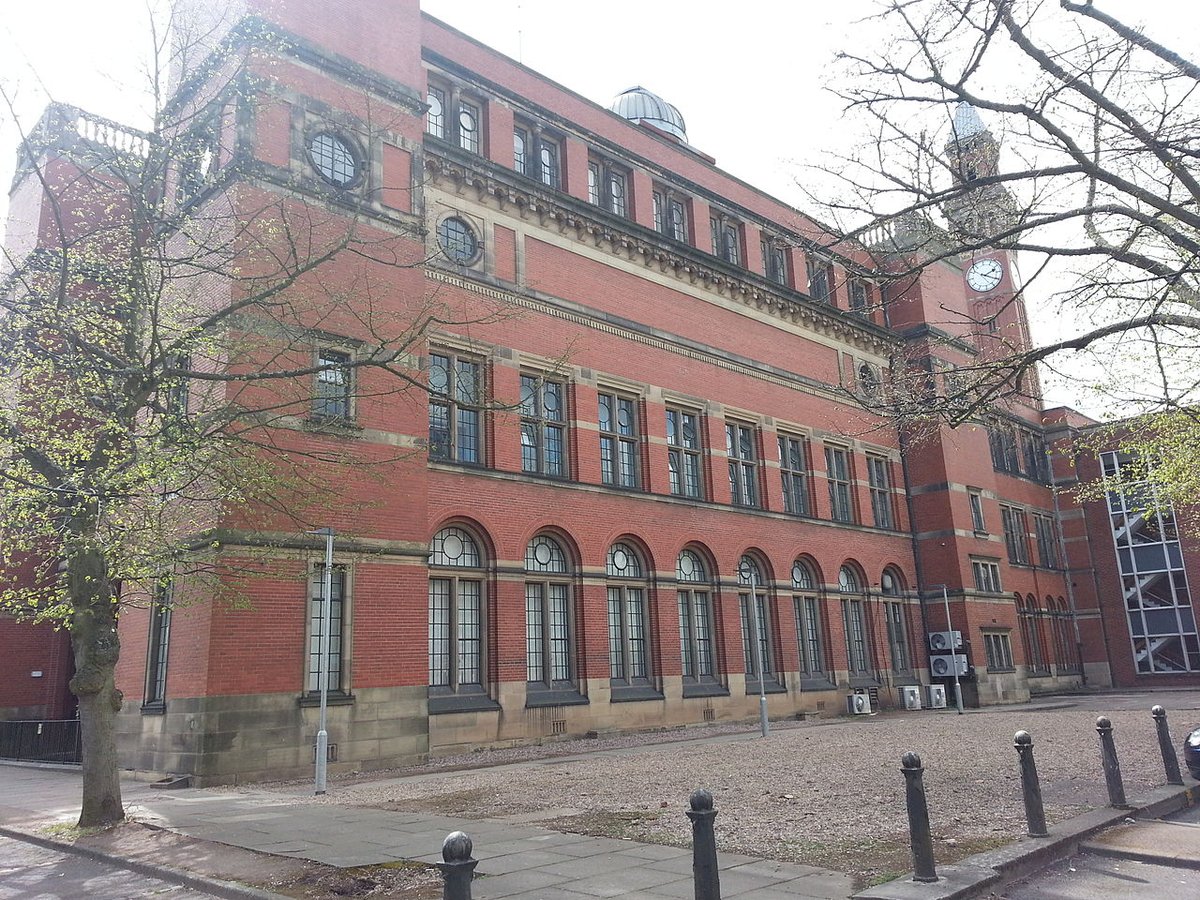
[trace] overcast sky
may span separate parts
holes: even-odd
[[[608,0],[601,4],[564,0],[422,0],[425,11],[606,107],[620,91],[639,83],[678,106],[687,121],[689,141],[731,173],[797,206],[805,205],[796,181],[806,179],[804,163],[816,163],[820,151],[845,138],[839,102],[826,89],[828,79],[836,76],[835,55],[840,48],[854,49],[879,37],[864,20],[877,8],[875,0],[739,0]],[[17,114],[29,127],[50,97],[135,125],[146,121],[144,62],[150,42],[147,7],[162,0],[58,0],[45,6],[23,0],[0,0],[0,82],[17,92]],[[1200,7],[1192,0],[1103,0],[1103,6],[1167,38],[1200,32]],[[0,183],[9,183],[17,134],[10,111],[0,108]],[[7,207],[0,195],[0,222]]]

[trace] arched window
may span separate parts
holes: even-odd
[[[451,526],[441,530],[433,537],[429,557],[429,684],[431,689],[447,692],[483,692],[484,581],[483,558],[475,539],[464,529]]]
[[[526,582],[525,586],[526,608],[527,680],[529,688],[568,688],[574,677],[572,634],[572,585],[567,557],[559,543],[549,536],[539,535],[528,544],[525,556]]]
[[[823,676],[827,671],[825,659],[819,598],[816,594],[816,579],[810,566],[801,559],[793,562],[792,575],[793,604],[796,617],[801,673],[808,676]]]
[[[703,561],[696,552],[685,548],[677,559],[677,572],[682,671],[685,692],[689,685],[703,682],[716,683],[716,666],[713,636],[713,620],[710,578]]]
[[[842,566],[839,572],[839,590],[843,593],[860,593],[862,589],[859,577],[855,570],[849,566]]]
[[[1027,595],[1023,602],[1019,592],[1016,597],[1022,634],[1026,650],[1027,662],[1031,675],[1040,675],[1049,674],[1042,636],[1037,602],[1033,595]]]
[[[865,597],[845,596],[842,600],[842,607],[848,669],[851,677],[861,677],[871,674],[870,657],[869,630]],[[844,565],[840,568],[838,582],[840,592],[845,595],[863,594],[864,590],[864,581],[855,568],[849,565]]]
[[[747,688],[747,693],[758,693],[760,680],[774,681],[775,661],[772,645],[769,591],[758,562],[751,555],[743,555],[738,563],[739,603]]]
[[[888,629],[888,636],[892,669],[895,673],[907,673],[912,671],[912,655],[908,637],[909,631],[907,620],[908,607],[902,598],[904,593],[902,578],[898,572],[889,568],[881,576],[880,587]]]
[[[637,552],[627,543],[615,543],[610,548],[606,561],[609,642],[610,646],[610,676],[613,686],[648,684],[650,675],[648,637],[647,586],[642,562]]]

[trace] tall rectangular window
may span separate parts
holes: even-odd
[[[332,692],[343,691],[343,643],[345,567],[335,565],[330,572],[330,589],[328,671],[328,690]],[[310,618],[307,687],[308,692],[319,692],[321,688],[323,641],[325,617],[324,602],[324,584],[325,566],[321,564],[313,568],[309,583],[309,614]]]
[[[809,500],[809,467],[807,439],[785,435],[780,435],[778,441],[779,448],[784,510],[789,514],[803,516],[811,515],[811,508]]]
[[[831,293],[829,279],[829,265],[822,260],[809,258],[806,265],[808,282],[808,294],[816,302],[826,302],[830,299]]]
[[[713,254],[729,263],[740,265],[740,228],[738,224],[727,220],[723,217],[710,217],[710,226],[712,238]]]
[[[172,607],[172,589],[169,583],[158,590],[150,609],[150,615],[145,688],[143,706],[161,706],[165,701],[165,693]]]
[[[1028,531],[1027,519],[1024,510],[1002,504],[1001,509],[1002,523],[1009,562],[1013,564],[1024,565],[1029,564]]]
[[[755,449],[755,433],[752,426],[736,423],[726,423],[726,439],[732,502],[736,505],[752,507],[758,507],[757,456]]]
[[[868,290],[867,283],[861,279],[857,278],[853,278],[849,280],[849,307],[852,312],[861,315],[866,315],[868,306]]]
[[[570,647],[569,606],[570,584],[558,582],[528,582],[526,587],[527,631],[527,681],[548,686],[570,681],[572,677]]]
[[[1010,671],[1014,669],[1010,635],[1006,632],[1002,633],[998,632],[994,633],[984,632],[983,636],[985,644],[985,651],[988,671]]]
[[[825,446],[825,455],[829,495],[832,520],[840,522],[854,522],[848,450],[834,446]]]
[[[862,675],[870,672],[864,602],[860,600],[842,600],[842,602],[848,664],[851,674]]]
[[[590,160],[588,164],[588,184],[589,202],[622,217],[627,216],[627,177],[624,171],[617,169],[607,161]]]
[[[748,589],[740,595],[740,614],[747,687],[752,681],[756,687],[764,672],[769,679],[774,671],[774,662],[771,650],[770,623],[768,600],[764,593],[755,593],[753,604]]]
[[[429,454],[431,459],[476,464],[484,462],[483,432],[482,427],[483,403],[482,366],[479,361],[450,354],[433,353],[430,358],[429,375]]]
[[[447,688],[453,691],[478,689],[482,684],[482,583],[476,579],[431,577],[429,581],[429,658],[430,662],[429,687]]]
[[[986,527],[983,510],[983,500],[981,492],[977,490],[969,490],[968,495],[973,527],[974,531],[978,533],[986,533]]]
[[[768,279],[781,285],[787,285],[787,261],[785,249],[766,240],[762,240],[761,246],[764,268],[764,273]]]
[[[458,119],[459,146],[463,149],[473,153],[480,153],[480,136],[482,119],[480,106],[474,103],[463,100],[459,102]]]
[[[608,625],[610,645],[610,681],[623,683],[644,682],[649,676],[644,592],[642,588],[618,586],[609,586],[607,590],[608,608]]]
[[[877,528],[890,529],[895,527],[893,512],[893,501],[891,489],[890,464],[887,458],[869,455],[867,459],[869,486],[871,498],[874,523]]]
[[[604,484],[635,488],[639,486],[639,438],[637,401],[633,398],[611,393],[599,393],[599,422],[602,480]]]
[[[683,201],[673,196],[665,190],[655,190],[652,195],[653,200],[654,226],[657,231],[677,241],[686,242],[687,238],[686,213]]]
[[[318,350],[317,364],[320,368],[316,375],[316,389],[313,406],[313,416],[326,419],[349,419],[351,415],[352,382],[351,355],[345,352],[326,348]]]
[[[699,424],[699,415],[694,412],[668,406],[666,413],[669,477],[671,494],[699,499],[703,497],[703,485],[701,477],[701,450]]]
[[[1058,544],[1056,523],[1052,516],[1034,513],[1033,517],[1039,557],[1039,563],[1042,567],[1054,569],[1058,567]]]
[[[521,428],[522,468],[524,472],[564,477],[568,474],[566,452],[566,385],[564,381],[527,374],[521,374]]]
[[[529,166],[532,149],[530,142],[530,132],[525,127],[515,126],[513,135],[514,169],[521,174],[529,175]]]
[[[589,202],[595,205],[600,205],[601,201],[601,171],[600,164],[596,162],[588,162],[588,188]]]
[[[428,108],[426,122],[426,132],[436,137],[446,139],[446,93],[441,88],[430,86],[427,92],[427,100]]]
[[[904,604],[897,602],[885,602],[884,607],[887,618],[888,632],[892,658],[892,669],[896,672],[908,672],[912,669],[906,626]]]
[[[538,177],[542,183],[554,189],[558,189],[561,181],[560,150],[558,143],[541,135],[538,141]]]
[[[682,676],[691,681],[713,680],[715,672],[710,607],[708,592],[704,590],[681,590],[678,593],[680,624]]]
[[[801,673],[812,676],[823,674],[825,669],[823,655],[818,598],[814,596],[797,596],[793,598],[796,617]]]

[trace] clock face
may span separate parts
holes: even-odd
[[[976,291],[981,292],[992,290],[1001,282],[1003,275],[1003,267],[997,259],[983,259],[972,264],[967,273],[967,281],[970,287]]]

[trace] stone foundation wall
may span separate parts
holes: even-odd
[[[143,771],[192,775],[194,785],[201,786],[301,777],[312,774],[319,708],[300,705],[296,693],[170,699],[163,714],[148,714],[128,705],[120,716],[118,737],[121,766]],[[330,773],[367,770],[414,764],[427,758],[429,750],[426,687],[396,687],[356,691],[352,702],[329,706],[327,716],[329,743],[336,748],[336,759],[329,764]]]

